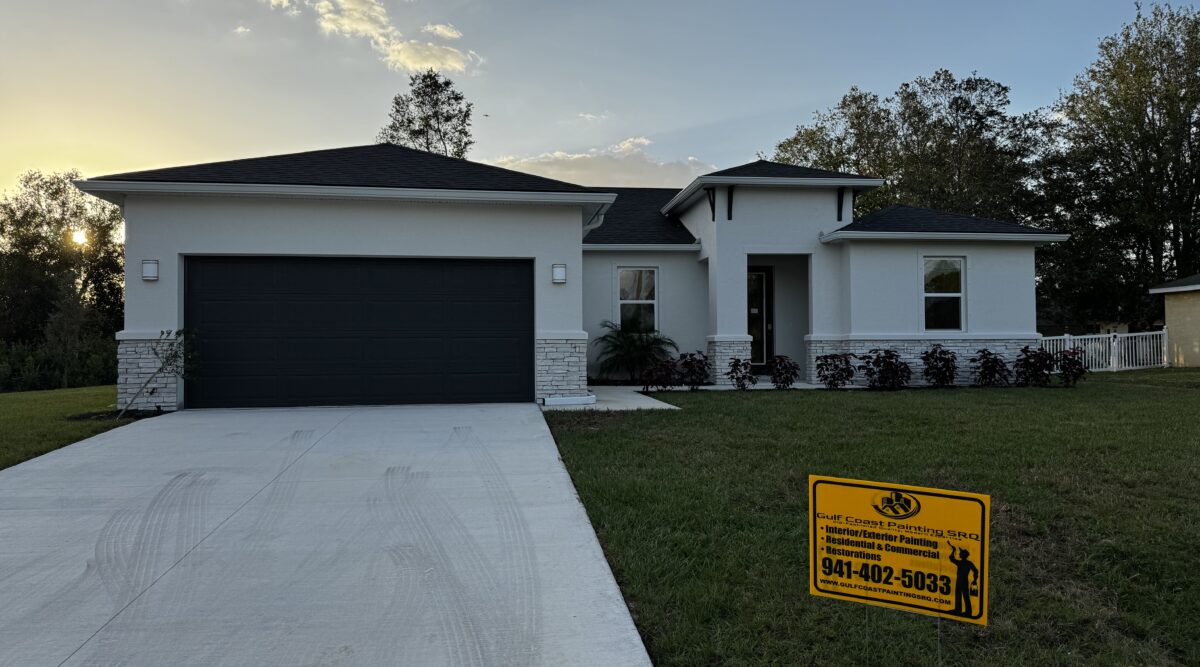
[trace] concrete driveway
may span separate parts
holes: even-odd
[[[0,472],[0,664],[511,665],[648,665],[646,653],[540,412],[534,405],[446,406],[187,411],[134,423]]]

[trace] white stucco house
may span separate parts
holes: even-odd
[[[1011,355],[1036,339],[1034,248],[1067,236],[1004,222],[897,206],[854,220],[854,197],[884,184],[879,179],[761,161],[703,175],[682,189],[585,187],[390,145],[371,145],[120,174],[78,181],[81,190],[122,206],[126,223],[126,310],[119,342],[120,403],[127,404],[155,364],[151,349],[163,329],[187,329],[197,338],[198,369],[186,382],[164,377],[136,408],[502,401],[587,402],[602,320],[659,329],[686,350],[705,350],[720,375],[734,356],[763,364],[774,354],[800,360],[811,380],[818,354],[895,347],[911,359],[936,341],[968,355],[985,346]]]

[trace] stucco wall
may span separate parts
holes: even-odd
[[[1171,366],[1200,367],[1200,291],[1165,293],[1165,322],[1168,329],[1168,349]]]
[[[209,197],[166,197],[132,196],[125,205],[127,278],[126,283],[125,336],[156,335],[158,331],[182,326],[182,283],[184,254],[321,255],[400,257],[466,257],[533,258],[535,263],[535,324],[537,338],[555,339],[582,336],[582,301],[581,212],[579,207],[558,206],[437,204],[341,200]],[[161,279],[152,283],[139,279],[142,259],[158,259]],[[569,275],[566,285],[551,284],[551,265],[565,262]]]
[[[894,338],[898,335],[916,335],[939,339],[992,337],[997,338],[1036,337],[1034,248],[1031,244],[994,242],[989,243],[873,242],[856,241],[846,244],[849,282],[849,319],[847,328],[840,330],[813,330],[817,334],[842,334],[862,338]],[[965,257],[965,332],[923,332],[923,259],[927,256]]]
[[[587,355],[589,376],[597,377],[598,349],[590,342],[605,332],[599,324],[605,320],[619,321],[616,287],[617,267],[657,267],[657,313],[660,331],[676,341],[682,353],[706,349],[707,307],[707,262],[701,262],[695,252],[632,252],[588,251],[583,253],[583,325],[589,336]]]

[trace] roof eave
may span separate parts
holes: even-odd
[[[584,251],[640,252],[699,252],[702,248],[701,243],[698,241],[693,243],[673,244],[659,244],[647,243],[643,244],[629,243],[584,243],[582,247]]]
[[[1170,287],[1165,286],[1150,288],[1148,291],[1149,294],[1163,294],[1196,291],[1200,291],[1200,284],[1194,285],[1185,285]]]
[[[884,179],[858,178],[804,178],[782,177],[744,177],[707,175],[698,177],[671,199],[660,211],[664,215],[670,215],[675,209],[688,203],[705,187],[724,185],[770,187],[820,188],[852,187],[860,191],[868,191],[885,185]]]
[[[549,205],[583,205],[593,213],[605,211],[616,200],[616,194],[590,191],[570,192],[509,191],[501,190],[471,190],[266,184],[230,183],[204,183],[153,181],[128,181],[85,179],[74,181],[74,185],[82,191],[117,204],[122,204],[127,195],[229,196],[338,199],[357,199],[473,203],[527,203]]]
[[[916,240],[939,241],[975,241],[1022,242],[1040,244],[1067,241],[1071,234],[1043,233],[1020,233],[942,232],[887,232],[865,231],[835,231],[820,235],[820,241],[825,244],[857,240],[873,240],[896,241]]]

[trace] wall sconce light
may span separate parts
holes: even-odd
[[[567,268],[566,264],[552,264],[552,282],[556,284],[563,284],[567,282]]]
[[[158,260],[142,260],[142,279],[145,281],[157,281],[159,278],[159,264]]]

